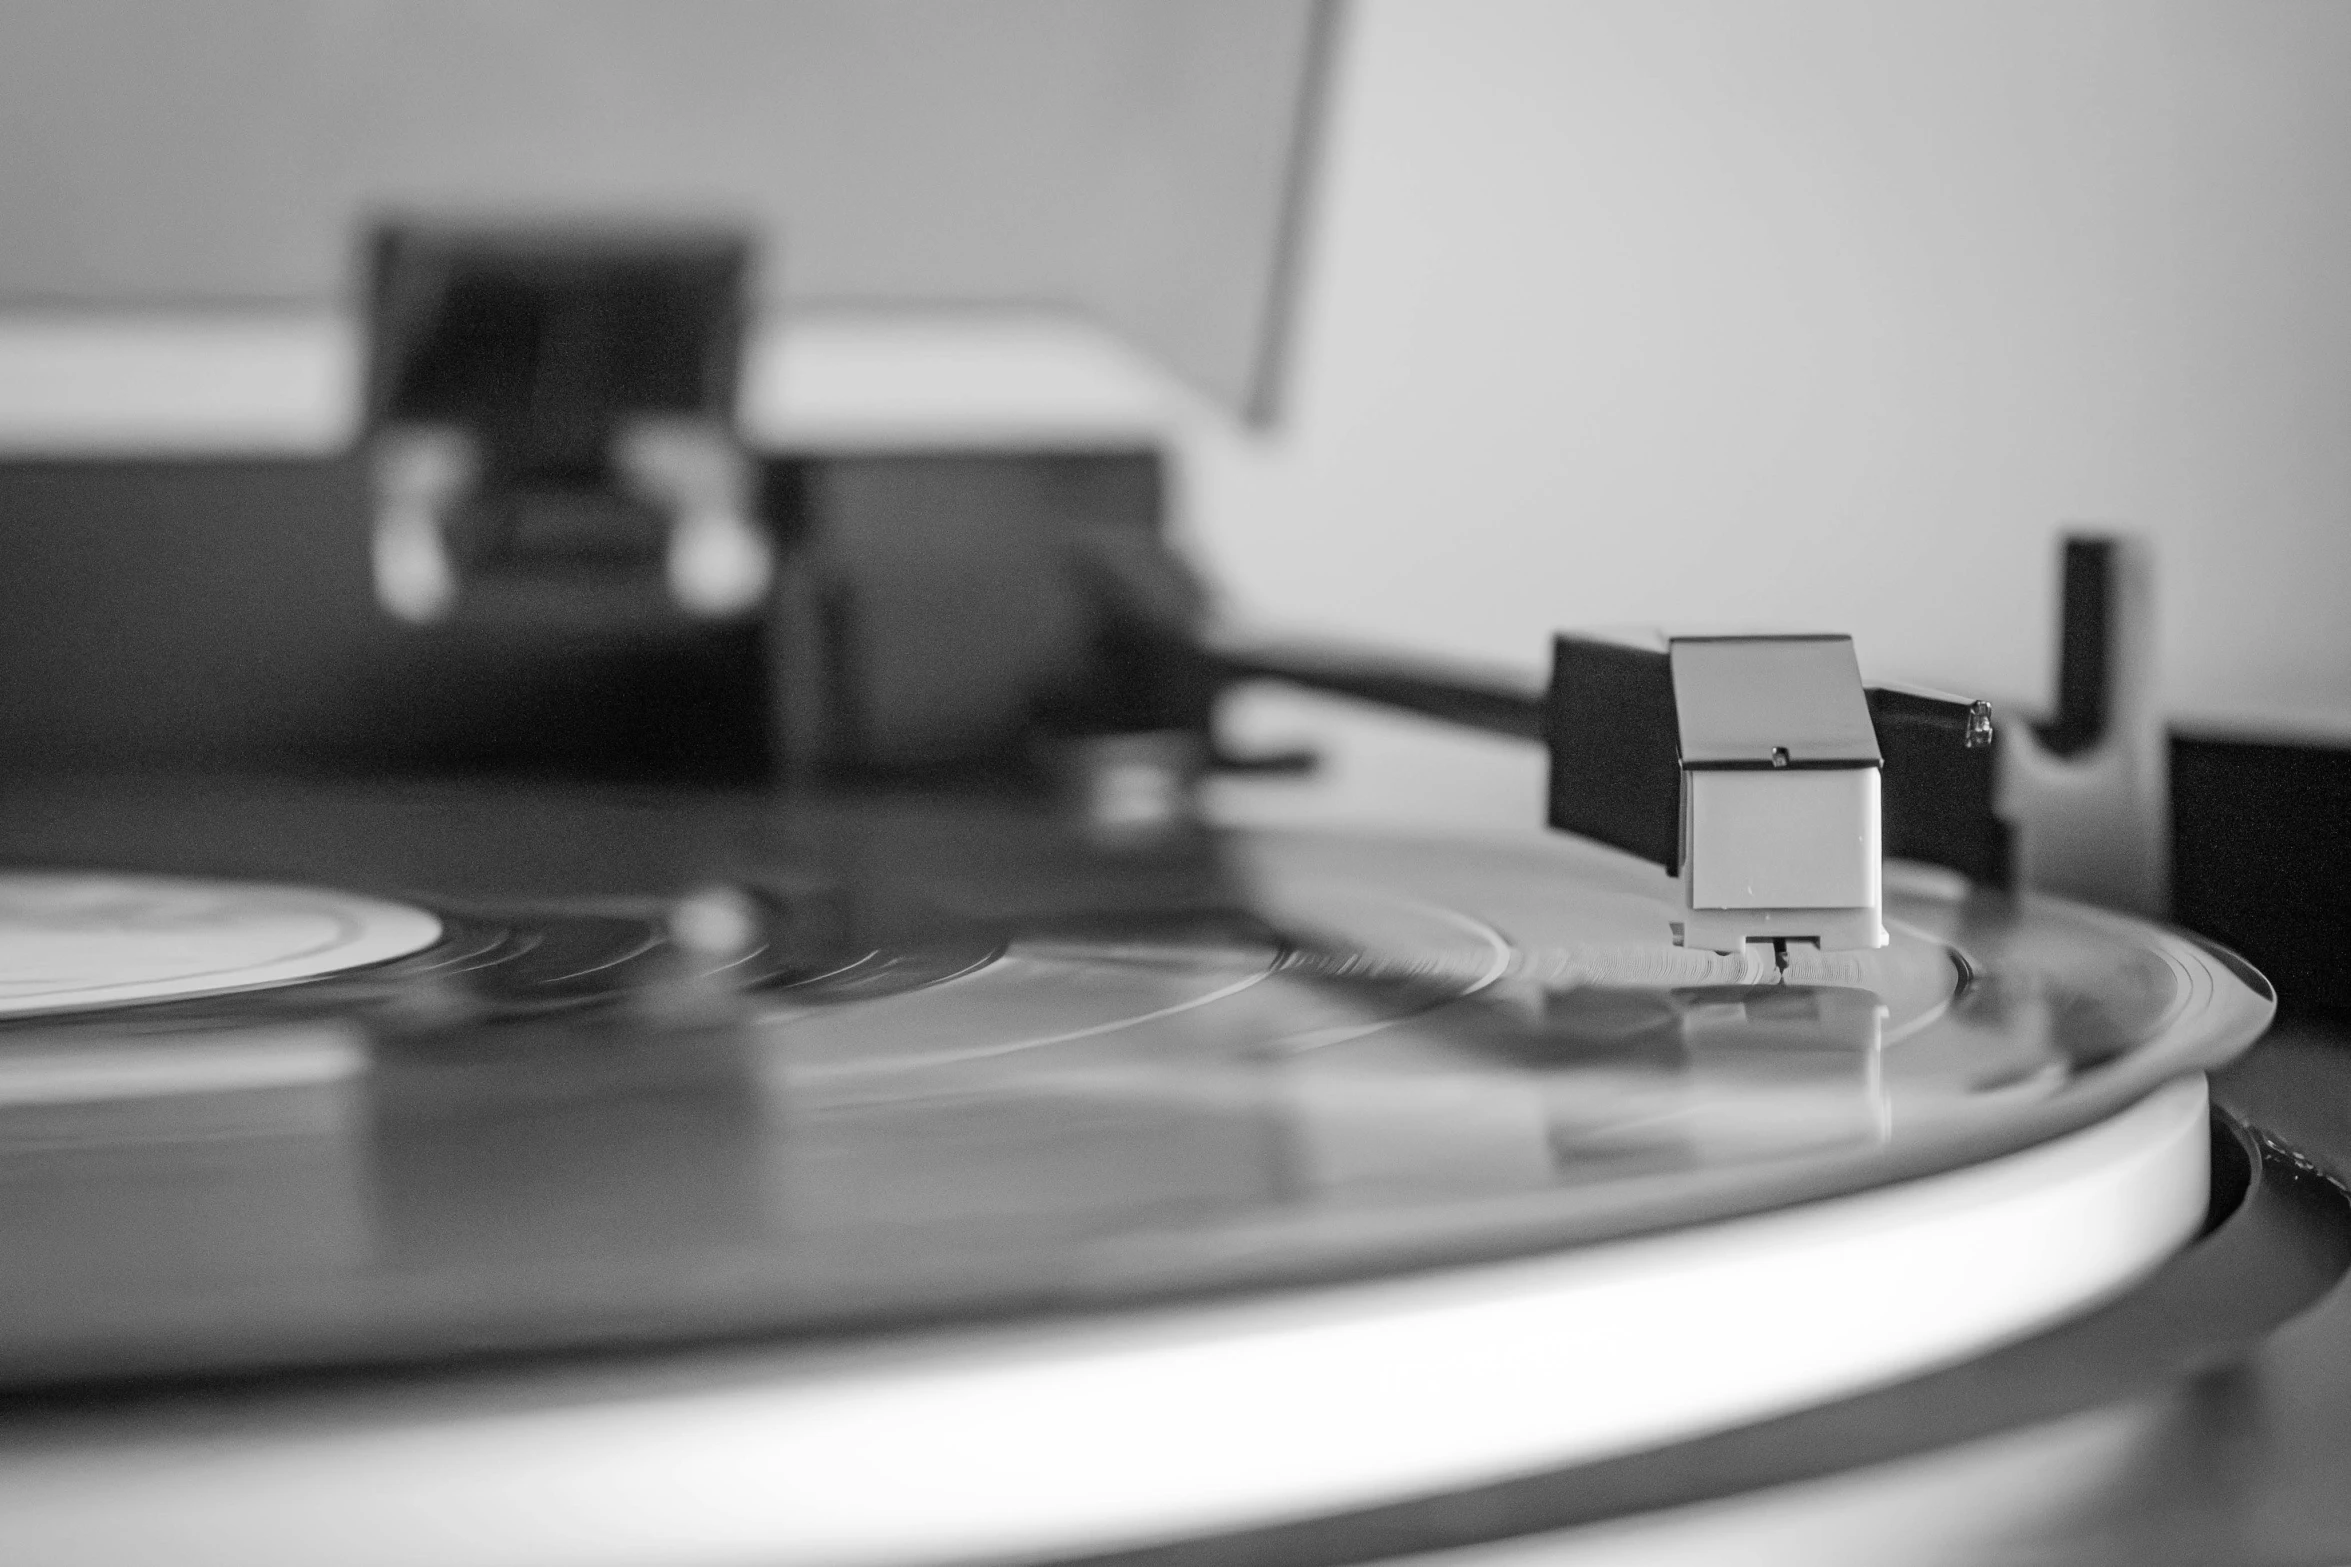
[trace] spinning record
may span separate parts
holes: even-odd
[[[18,879],[14,905],[38,952],[148,939],[205,981],[249,984],[364,954],[373,966],[244,996],[17,1021],[0,1039],[0,1178],[42,1195],[0,1214],[11,1256],[56,1255],[14,1281],[0,1370],[17,1379],[560,1346],[748,1331],[860,1330],[1384,1275],[1685,1227],[1979,1164],[2091,1125],[2248,1042],[2269,1013],[2267,993],[2230,959],[2190,939],[2053,900],[2016,900],[1895,876],[1886,950],[1741,959],[1674,947],[1665,879],[1622,856],[1555,837],[1503,845],[1233,832],[1122,860],[1032,820],[982,815],[973,825],[1031,850],[981,874],[949,858],[919,877],[753,855],[739,884],[671,899],[446,904],[438,916],[367,898],[162,882]],[[150,1241],[157,1192],[170,1190],[212,1255],[261,1259],[218,1291]],[[296,1039],[349,1069],[170,1074],[163,1061],[283,1062]],[[62,965],[46,1000],[85,1003],[97,990]],[[172,995],[163,962],[128,995]]]
[[[556,863],[574,846],[628,841],[685,892],[428,896],[372,964],[250,992],[18,1019],[0,1029],[0,1377],[19,1387],[474,1359],[521,1386],[585,1349],[700,1347],[647,1382],[629,1420],[523,1442],[566,1473],[790,1473],[771,1515],[653,1506],[668,1543],[707,1526],[712,1560],[799,1542],[820,1558],[1071,1549],[1275,1519],[1609,1454],[1836,1396],[2013,1339],[2129,1286],[2205,1223],[2209,1140],[2200,1075],[2256,1036],[2272,1005],[2257,975],[2195,940],[2059,901],[1989,894],[1922,872],[1888,874],[1886,949],[1721,956],[1673,944],[1674,884],[1630,858],[1557,836],[1468,843],[1284,832],[1184,832],[1105,845],[1045,815],[991,808],[769,806],[709,799],[642,815],[589,804],[440,823],[441,845],[499,837],[512,863]],[[236,1495],[264,1496],[294,1543],[340,1539],[381,1493],[379,1459],[487,1531],[517,1489],[425,1414],[389,1412],[358,1467],[269,1435],[208,1448]],[[495,1441],[514,1399],[552,1421],[571,1393],[474,1381],[464,1429]],[[107,1482],[161,1519],[202,1496],[130,1456]],[[574,1546],[596,1561],[629,1546],[629,1521],[582,1501]],[[332,837],[425,864],[412,841],[338,827]],[[930,1499],[920,1520],[885,1504],[883,1480]],[[298,897],[208,891],[227,910]],[[438,1548],[381,1518],[387,1549]],[[97,916],[60,893],[57,931]]]

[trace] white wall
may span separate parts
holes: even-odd
[[[1533,664],[1555,625],[1658,620],[1803,622],[1853,630],[1869,670],[2028,699],[2046,691],[2053,614],[2052,529],[2064,518],[2126,518],[2160,540],[2171,705],[2208,713],[2296,699],[2351,712],[2351,8],[2325,0],[2086,0],[1883,4],[1874,0],[1363,0],[1345,30],[1283,429],[1261,439],[1202,423],[1192,466],[1193,529],[1243,603],[1281,619]]]

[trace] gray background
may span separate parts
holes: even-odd
[[[1247,403],[1260,378],[1316,17],[1304,0],[990,0],[499,0],[4,0],[0,14],[0,308],[317,304],[346,295],[354,223],[384,206],[510,215],[616,211],[746,219],[775,242],[771,300],[890,304],[1040,303],[1090,311],[1229,403]]]

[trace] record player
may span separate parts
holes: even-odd
[[[272,627],[231,600],[200,642],[212,657],[284,655],[279,637],[359,611],[357,703],[194,724],[205,772],[103,765],[13,779],[0,806],[0,1515],[13,1561],[639,1562],[1806,1560],[2312,1561],[2351,1551],[2338,1457],[2351,1429],[2351,1072],[2321,1029],[2273,1034],[2270,983],[2219,940],[2161,925],[2163,737],[2144,674],[2147,558],[2126,538],[2069,543],[2058,712],[2037,728],[1963,696],[1862,683],[1867,653],[1831,629],[1561,636],[1546,679],[1283,640],[1226,626],[1159,528],[1160,456],[1147,449],[905,455],[748,451],[725,419],[748,248],[725,234],[439,228],[389,227],[371,249],[375,388],[360,448],[322,467],[175,472],[172,505],[225,515],[272,488],[317,496],[314,599]],[[1267,681],[1513,739],[1549,766],[1549,821],[1482,838],[1311,825],[1312,755],[1244,748],[1217,727],[1222,693]],[[58,474],[0,474],[20,518]]]

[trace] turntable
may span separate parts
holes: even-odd
[[[1093,552],[1146,693],[1275,678],[1527,738],[1550,756],[1554,830],[1476,839],[1249,824],[1242,794],[1197,806],[1215,746],[1104,700],[1044,705],[1029,752],[1051,788],[919,786],[839,765],[832,788],[539,782],[20,782],[0,828],[0,1213],[8,1287],[0,1297],[0,1504],[15,1561],[890,1562],[1129,1557],[1331,1563],[1475,1546],[1471,1559],[2298,1559],[2351,1536],[2328,1473],[2349,1400],[2342,1068],[2326,1047],[2285,1042],[2241,1061],[2275,1005],[2262,976],[2214,943],[2008,881],[2037,824],[2018,770],[2069,766],[1964,698],[1863,686],[1842,638],[1563,641],[1541,687],[1227,635],[1187,639],[1148,553]],[[2070,569],[2128,633],[2129,552],[2084,544]],[[2136,840],[2120,832],[2085,874],[2124,875]],[[2107,713],[2106,766],[2134,718]]]
[[[365,623],[353,706],[192,724],[203,769],[107,768],[9,782],[0,822],[0,1509],[10,1561],[662,1563],[1064,1561],[2308,1560],[2351,1549],[2336,1455],[2351,1422],[2350,1071],[2315,1032],[2273,1037],[2270,983],[2221,942],[2161,925],[2163,740],[2146,677],[2147,558],[2126,538],[2069,543],[2058,712],[2038,729],[1962,696],[1862,683],[1864,648],[1829,630],[1562,636],[1546,680],[1248,635],[1221,625],[1158,527],[1159,461],[1148,449],[986,456],[750,452],[725,419],[747,250],[724,235],[425,229],[378,238],[373,396],[359,450],[315,471],[175,473],[181,504],[235,513],[238,483],[328,497],[313,622]],[[1481,836],[1340,826],[1315,802],[1311,756],[1249,749],[1217,721],[1221,697],[1266,682],[1505,738],[1548,773],[1548,822]],[[568,341],[560,398],[451,345]],[[292,667],[231,605],[216,645]]]

